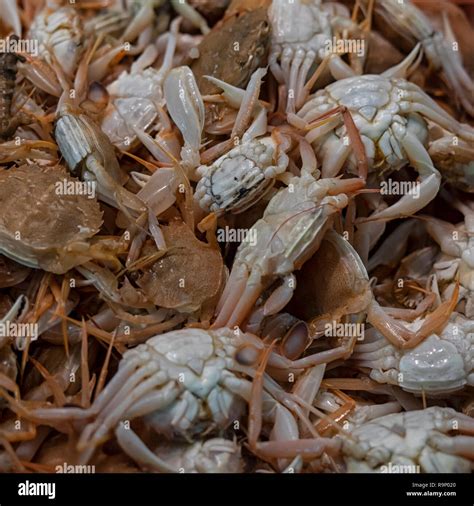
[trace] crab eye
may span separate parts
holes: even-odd
[[[239,364],[248,366],[253,365],[257,362],[259,355],[259,351],[252,346],[247,345],[241,348],[236,352],[235,359]]]

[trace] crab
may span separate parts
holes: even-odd
[[[345,78],[356,73],[336,54],[331,54],[329,47],[337,32],[348,29],[360,35],[359,27],[347,17],[333,15],[331,6],[322,4],[321,0],[296,0],[292,1],[284,0],[273,0],[269,9],[269,15],[272,25],[272,37],[269,64],[272,73],[278,82],[286,86],[288,95],[287,112],[293,113],[303,105],[311,88],[306,83],[310,69],[316,64],[320,64],[325,58],[329,59],[328,64],[331,74],[337,79]],[[357,66],[360,74],[361,66],[361,60]]]
[[[438,219],[426,216],[422,216],[426,223],[426,229],[431,236],[440,246],[441,252],[433,266],[433,270],[441,290],[441,296],[444,301],[451,296],[456,286],[456,280],[458,276],[460,287],[458,301],[464,303],[457,310],[469,318],[474,318],[474,212],[472,203],[465,203],[443,192],[441,196],[445,196],[446,200],[464,215],[464,222],[456,226]]]
[[[63,92],[57,107],[57,116],[54,133],[59,149],[72,173],[79,173],[83,180],[96,183],[99,198],[116,208],[137,213],[143,213],[146,207],[139,197],[122,186],[128,178],[119,165],[114,147],[105,133],[101,130],[100,126],[79,107],[85,96],[87,80],[87,66],[89,61],[90,51],[80,64],[75,79],[75,93],[71,93],[68,83],[62,80]]]
[[[331,225],[334,214],[346,207],[349,201],[348,195],[364,187],[364,181],[358,178],[342,180],[329,178],[316,180],[310,172],[304,171],[301,176],[290,179],[288,187],[281,189],[273,196],[265,210],[263,217],[255,223],[250,231],[257,239],[256,244],[242,242],[238,249],[231,273],[217,308],[217,317],[213,325],[217,327],[238,325],[247,318],[255,303],[264,290],[280,278],[283,282],[266,301],[265,314],[274,314],[284,307],[292,297],[295,286],[293,271],[300,268],[306,260],[316,252],[325,233]]]
[[[444,34],[437,30],[422,10],[409,0],[401,2],[396,0],[378,0],[374,5],[375,22],[382,20],[395,32],[398,40],[412,47],[418,43],[422,44],[426,58],[434,71],[441,71],[444,80],[448,86],[454,93],[455,97],[472,117],[474,113],[474,83],[463,65],[454,34],[449,22],[448,16],[443,15],[444,29]],[[370,0],[362,0],[362,5],[367,9]]]
[[[350,143],[344,141],[348,129],[341,126],[340,113],[349,110],[360,135],[368,162],[369,176],[376,181],[384,174],[397,170],[410,163],[420,175],[416,191],[407,191],[393,206],[377,211],[367,218],[360,219],[359,223],[377,220],[386,221],[410,215],[420,210],[435,197],[440,188],[441,176],[428,154],[429,126],[436,125],[449,137],[456,136],[467,143],[472,143],[474,139],[474,130],[470,125],[460,123],[451,116],[417,86],[402,77],[415,58],[420,48],[419,44],[403,62],[379,75],[361,75],[340,80],[315,93],[298,112],[297,116],[289,114],[289,121],[296,126],[309,129],[306,139],[312,144],[322,164],[322,177],[335,177],[345,163],[350,173],[359,168],[351,153]],[[469,165],[464,164],[464,170],[469,171]],[[326,124],[319,124],[324,117]],[[315,120],[315,129],[310,125]]]
[[[33,165],[24,165],[8,170],[0,169],[0,196],[3,212],[0,218],[0,233],[1,237],[0,252],[20,264],[60,274],[65,273],[73,267],[89,260],[93,257],[88,241],[99,232],[102,222],[102,213],[96,200],[90,199],[85,195],[62,195],[57,192],[57,185],[65,182],[75,184],[79,182],[68,175],[65,170],[57,167],[49,169]]]
[[[408,350],[399,350],[374,329],[366,331],[364,341],[356,344],[350,363],[358,367],[365,367],[370,369],[370,378],[380,383],[387,383],[399,386],[409,392],[419,395],[437,396],[444,395],[460,390],[469,386],[474,386],[474,322],[454,312],[449,321],[441,331],[431,334],[415,347]],[[416,320],[406,326],[412,330],[420,326],[421,320]]]
[[[354,429],[350,434],[351,438],[343,438],[342,451],[348,472],[388,472],[459,473],[470,473],[473,458],[472,445],[474,430],[474,419],[452,409],[434,406],[426,409],[392,414],[370,421]]]
[[[265,372],[266,364],[281,371],[301,370],[327,361],[327,354],[316,354],[297,360],[290,360],[273,351],[254,335],[235,329],[223,328],[211,330],[187,328],[151,337],[147,342],[127,351],[123,356],[116,374],[89,408],[40,408],[21,412],[37,422],[55,426],[67,420],[73,420],[79,424],[86,423],[77,445],[82,464],[88,462],[96,447],[108,437],[113,429],[119,443],[124,442],[122,449],[137,462],[147,462],[159,469],[163,467],[163,459],[153,459],[149,449],[131,426],[133,420],[140,419],[155,432],[166,437],[191,441],[197,434],[221,432],[244,415],[249,402],[248,435],[250,448],[256,448],[263,422],[272,424],[271,441],[298,439],[297,419],[301,419],[312,435],[316,435],[301,406],[310,411],[316,411],[296,395],[286,392]]]
[[[111,141],[118,149],[127,150],[135,146],[138,137],[143,132],[147,132],[156,126],[163,127],[161,119],[165,119],[163,83],[167,74],[171,68],[178,35],[179,19],[171,22],[170,35],[168,40],[163,62],[160,68],[156,69],[151,66],[157,57],[157,48],[153,45],[147,46],[143,53],[132,65],[130,71],[123,71],[107,88],[110,99],[101,122],[101,128]]]
[[[57,0],[48,0],[45,7],[34,19],[29,32],[29,37],[37,41],[39,46],[38,50],[43,59],[50,62],[53,57],[59,64],[67,76],[72,77],[77,68],[80,59],[84,51],[84,39],[85,35],[81,18],[77,10],[71,6],[61,6],[62,2]]]
[[[277,179],[285,173],[289,163],[287,152],[292,145],[291,138],[279,129],[274,129],[270,135],[267,134],[267,111],[257,104],[262,79],[266,73],[266,69],[258,69],[253,75],[245,92],[215,79],[211,80],[224,89],[224,96],[233,103],[241,105],[231,137],[235,145],[228,151],[210,164],[198,166],[196,172],[199,179],[195,193],[195,200],[204,211],[211,212],[218,216],[228,212],[239,213],[254,204],[270,190]],[[247,130],[243,133],[245,121],[254,108],[258,111],[254,113],[256,117]],[[313,173],[316,169],[316,161],[314,158],[306,168]],[[312,149],[308,146],[310,154]]]

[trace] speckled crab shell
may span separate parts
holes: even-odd
[[[26,266],[43,269],[50,272],[61,274],[91,258],[87,254],[88,245],[87,241],[98,232],[102,223],[102,214],[98,202],[83,194],[68,195],[56,190],[65,182],[79,182],[71,177],[60,167],[48,168],[32,165],[0,171],[0,251],[10,258]]]

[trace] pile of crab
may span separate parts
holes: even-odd
[[[0,0],[0,472],[54,472],[61,468],[107,472],[469,472],[474,463],[474,63],[471,49],[474,11],[446,0],[436,3],[390,0],[127,0]]]

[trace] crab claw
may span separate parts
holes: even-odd
[[[474,192],[474,147],[473,143],[456,137],[444,136],[432,142],[429,146],[429,154],[435,165],[442,173],[444,178],[454,185],[467,192]]]
[[[357,219],[356,224],[365,223],[376,220],[382,220],[386,221],[404,217],[410,216],[422,209],[435,198],[440,188],[441,178],[439,171],[435,168],[429,155],[422,143],[415,136],[410,134],[409,129],[401,142],[401,144],[414,168],[418,171],[419,179],[415,184],[414,188],[400,198],[396,203],[389,207],[378,212],[374,213],[367,218]]]

